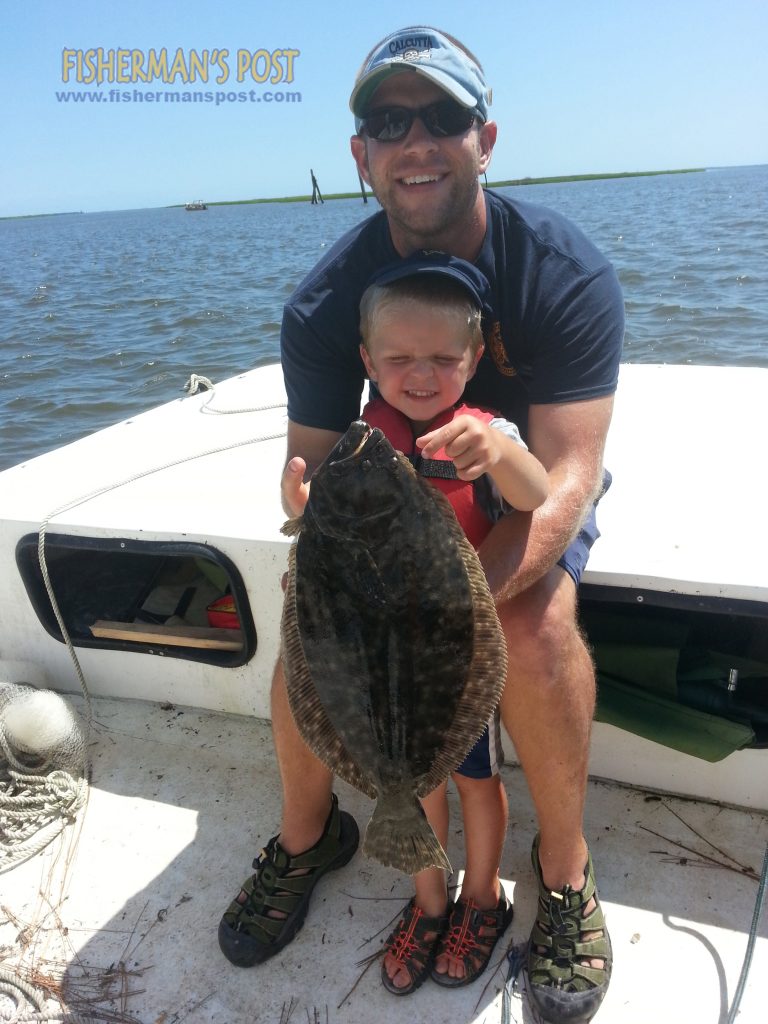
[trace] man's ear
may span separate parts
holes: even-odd
[[[497,124],[493,121],[489,121],[479,126],[478,139],[480,153],[479,168],[478,174],[484,174],[490,164],[492,153],[497,137]]]
[[[360,135],[353,135],[350,139],[350,148],[358,170],[358,172],[365,182],[370,186],[370,181],[368,169],[368,164],[366,140]]]

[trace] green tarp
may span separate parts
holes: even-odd
[[[754,742],[755,734],[751,727],[691,708],[635,686],[626,684],[598,672],[599,693],[596,719],[616,726],[661,744],[711,762],[719,761],[735,751]]]
[[[734,751],[756,742],[753,724],[768,722],[768,663],[702,646],[702,630],[693,612],[687,616],[650,609],[640,610],[634,607],[592,607],[581,614],[597,667],[598,685],[597,721],[606,722],[661,744],[711,762],[722,760]],[[740,689],[737,696],[727,692],[730,670],[737,669]],[[717,643],[717,629],[708,640]],[[739,700],[745,692],[748,700]]]

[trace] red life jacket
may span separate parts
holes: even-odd
[[[430,459],[423,459],[415,445],[415,436],[410,422],[407,417],[384,400],[379,398],[367,403],[360,417],[373,427],[379,427],[396,450],[400,451],[410,458],[417,472],[446,495],[454,510],[458,521],[472,545],[477,549],[493,525],[480,503],[473,482],[458,479],[454,465],[442,448]],[[446,410],[429,425],[430,431],[447,424],[460,415],[472,415],[486,423],[495,418],[494,414],[483,409],[462,405]]]

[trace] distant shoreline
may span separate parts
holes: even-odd
[[[560,176],[512,179],[488,182],[488,188],[572,182],[676,174],[698,173],[708,170],[702,167],[651,171],[613,172]],[[311,194],[283,197],[261,198],[207,202],[207,207],[220,206],[276,203],[311,202]],[[323,194],[323,201],[361,198],[361,191]],[[173,204],[166,208],[183,208],[185,204]],[[374,198],[373,193],[366,188],[366,195]]]
[[[698,173],[708,170],[703,167],[666,170],[615,172],[543,177],[528,177],[487,182],[490,188],[612,179],[678,174]],[[293,196],[216,201],[206,202],[206,207],[271,203],[311,202],[311,194]],[[74,214],[82,214],[84,211],[64,211],[55,213],[29,214],[1,217],[0,220],[25,219],[36,217],[66,216]],[[361,191],[327,194],[323,196],[324,202],[340,199],[361,198]],[[186,203],[178,203],[156,209],[183,209]],[[366,189],[366,196],[373,198],[373,193]],[[119,212],[117,211],[97,211],[101,212]]]

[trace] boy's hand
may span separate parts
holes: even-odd
[[[499,453],[495,436],[498,432],[473,416],[463,414],[446,425],[417,438],[415,443],[424,458],[432,458],[442,447],[454,463],[459,479],[471,481],[486,473],[491,473],[499,458]]]

